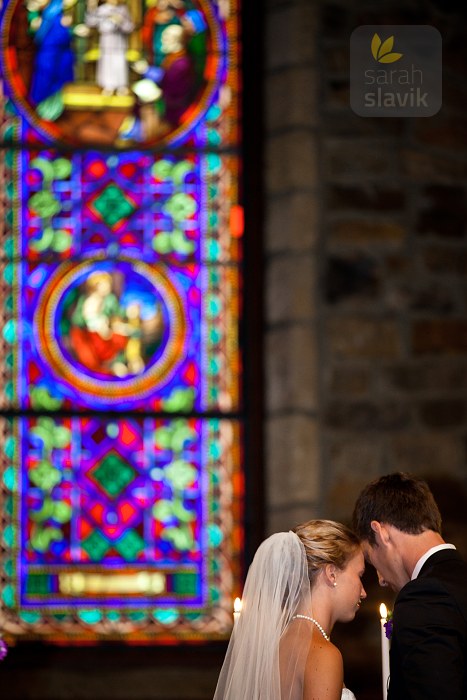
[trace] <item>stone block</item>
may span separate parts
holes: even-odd
[[[301,3],[295,2],[282,5],[271,8],[266,17],[266,36],[265,40],[266,52],[266,70],[274,70],[288,66],[314,62],[315,52],[314,38],[317,32],[316,6],[312,3]]]
[[[456,362],[451,360],[447,363],[441,358],[435,360],[424,361],[416,360],[411,362],[398,364],[381,370],[380,375],[383,392],[394,390],[405,394],[424,395],[435,392],[445,392],[463,393],[467,387],[467,364],[462,359]]]
[[[381,273],[377,260],[361,252],[354,252],[350,254],[340,255],[335,254],[328,258],[322,282],[323,290],[323,295],[327,302],[334,304],[345,302],[359,300],[359,301],[368,300],[372,302],[377,298],[380,292]]]
[[[465,475],[465,452],[464,439],[462,435],[455,435],[450,432],[430,432],[424,431],[416,433],[404,433],[394,434],[388,437],[386,462],[388,466],[387,472],[398,471],[404,471],[414,473],[426,478],[427,474],[442,474],[446,476]]]
[[[383,360],[396,359],[402,355],[402,339],[396,322],[379,318],[372,319],[356,317],[334,317],[327,321],[326,328],[328,357],[348,359],[354,358]]]
[[[371,392],[373,385],[373,379],[371,371],[367,366],[363,367],[359,365],[350,364],[345,366],[331,367],[325,375],[325,386],[330,395],[334,397],[337,395],[350,398],[357,398],[366,396]]]
[[[370,138],[379,140],[387,137],[398,138],[404,134],[405,120],[399,119],[362,118],[349,110],[349,79],[334,78],[327,81],[323,87],[325,98],[321,105],[326,134],[338,138],[366,139]],[[337,91],[336,100],[336,105],[328,104],[327,92],[332,89]],[[347,97],[347,102],[342,101],[345,93]],[[330,95],[328,100],[332,102]]]
[[[391,251],[385,255],[384,260],[385,267],[387,271],[392,277],[396,276],[401,277],[410,276],[415,273],[416,263],[414,256],[409,256],[404,250],[398,250],[396,251]]]
[[[467,276],[467,250],[461,246],[455,248],[446,246],[434,245],[421,251],[421,257],[427,270],[432,273],[453,276]]]
[[[400,157],[403,174],[411,178],[414,182],[437,183],[451,183],[456,184],[461,180],[467,178],[467,162],[463,159],[455,158],[455,154],[447,155],[431,152],[427,149],[421,151],[408,148],[401,150]]]
[[[454,113],[465,115],[467,108],[467,91],[463,83],[463,79],[459,80],[458,76],[447,76],[446,73],[443,77],[443,95],[442,93],[443,108],[448,108]],[[444,62],[444,55],[443,57],[443,64]]]
[[[346,431],[360,432],[375,431],[390,431],[400,429],[413,423],[410,405],[406,403],[404,404],[398,401],[384,401],[380,402],[370,401],[342,401],[333,400],[327,403],[324,413],[324,425],[328,428]]]
[[[278,532],[287,531],[302,523],[314,518],[323,517],[322,506],[317,506],[317,504],[311,502],[297,505],[292,504],[282,507],[272,507],[267,511],[266,526],[268,534]]]
[[[323,140],[323,154],[324,176],[329,181],[337,182],[350,180],[354,182],[357,177],[360,181],[373,180],[375,176],[389,175],[392,169],[393,145],[391,141],[363,138],[335,138],[326,135]]]
[[[269,412],[300,411],[314,411],[317,406],[317,362],[316,333],[314,328],[311,324],[303,325],[296,324],[267,330],[265,347],[266,377],[266,407]]]
[[[350,84],[348,78],[339,78],[330,78],[326,83],[324,87],[324,94],[323,107],[327,110],[336,110],[340,109],[344,114],[348,114],[348,107],[350,100]]]
[[[416,231],[420,234],[427,235],[436,235],[445,240],[449,238],[465,238],[467,231],[467,215],[466,192],[464,187],[456,186],[446,186],[438,185],[426,187],[424,193],[428,206],[419,211]]]
[[[309,251],[315,246],[318,234],[318,205],[316,193],[312,189],[308,191],[294,191],[275,197],[268,198],[266,206],[265,239],[266,253],[289,252],[304,252]]]
[[[333,244],[339,243],[352,244],[362,244],[366,246],[386,244],[395,245],[399,245],[406,239],[406,230],[404,226],[396,222],[376,220],[369,221],[365,219],[348,219],[339,221],[330,224],[330,242]]]
[[[456,319],[449,319],[440,318],[436,319],[418,320],[413,323],[412,334],[412,346],[413,352],[417,355],[432,354],[458,355],[467,353],[467,322],[464,318]]]
[[[432,283],[419,283],[414,282],[405,285],[405,295],[408,307],[416,311],[420,311],[451,314],[459,309],[459,305],[460,301],[457,287],[447,282],[444,284]]]
[[[326,481],[329,488],[333,488],[333,481],[338,489],[344,476],[350,476],[358,489],[365,481],[378,476],[379,470],[383,463],[384,447],[384,442],[381,436],[362,434],[346,437],[331,436],[327,430],[327,447],[326,451],[328,464]]]
[[[315,188],[318,183],[318,156],[316,142],[316,135],[310,130],[301,128],[276,135],[268,138],[266,154],[265,191],[266,196],[278,194],[304,188]]]
[[[305,415],[295,414],[287,416],[279,416],[267,419],[266,426],[267,490],[269,503],[271,508],[295,507],[309,506],[319,498],[320,474],[320,449],[318,428],[316,419]]]
[[[318,113],[316,99],[318,93],[316,71],[308,66],[289,68],[272,74],[267,77],[265,83],[265,117],[266,131],[271,132],[292,127],[305,127],[316,126],[318,119]]]
[[[324,80],[328,79],[329,76],[344,75],[348,81],[350,66],[350,59],[348,43],[338,45],[331,45],[323,48],[322,59],[324,66]]]
[[[430,119],[424,119],[416,120],[414,137],[423,144],[442,149],[446,149],[456,151],[464,149],[467,141],[467,121],[464,116],[454,116],[444,117],[441,112]],[[443,103],[445,102],[443,93]]]
[[[314,317],[316,308],[315,293],[315,280],[316,276],[315,263],[315,257],[312,253],[304,255],[275,256],[268,261],[266,267],[266,321],[271,324],[299,321],[309,321]]]
[[[422,402],[419,408],[419,412],[421,423],[435,429],[462,427],[465,423],[465,419],[467,414],[465,401],[461,399],[439,399]]]
[[[379,476],[381,468],[384,463],[384,442],[379,436],[365,436],[358,435],[342,438],[328,436],[327,440],[326,459],[325,495],[326,511],[330,517],[339,520],[350,522],[355,502],[360,492],[369,481]]]
[[[322,8],[322,26],[323,36],[329,39],[334,40],[339,39],[350,34],[353,20],[354,20],[351,8],[346,3],[328,2],[324,2]]]
[[[339,210],[356,209],[370,211],[395,211],[404,209],[406,201],[406,194],[402,189],[375,185],[374,183],[350,184],[335,184],[328,187],[327,192],[326,203],[329,210],[336,214]]]

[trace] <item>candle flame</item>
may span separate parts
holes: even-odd
[[[380,614],[381,618],[385,620],[387,619],[388,611],[386,606],[383,602],[380,606],[379,611],[380,609]]]
[[[234,612],[239,613],[241,612],[242,608],[242,600],[238,597],[236,597],[234,603]]]

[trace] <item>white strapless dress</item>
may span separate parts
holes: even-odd
[[[346,688],[342,689],[341,700],[356,700],[356,698],[352,691]]]

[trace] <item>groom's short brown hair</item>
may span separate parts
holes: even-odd
[[[403,532],[410,534],[419,534],[424,531],[429,530],[441,533],[441,515],[432,493],[428,485],[424,480],[403,472],[398,472],[384,476],[369,483],[360,494],[356,502],[353,515],[353,526],[356,533],[361,540],[366,540],[371,544],[375,544],[374,532],[371,527],[371,522],[376,521],[393,526]]]

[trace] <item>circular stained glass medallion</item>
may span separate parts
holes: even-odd
[[[144,396],[168,380],[185,356],[186,322],[182,293],[165,268],[131,260],[108,261],[95,260],[74,264],[66,264],[56,271],[42,291],[35,316],[35,329],[38,348],[42,357],[60,379],[75,389],[111,403],[124,399]]]
[[[5,7],[0,30],[4,39],[1,60],[9,95],[28,122],[48,138],[74,144],[115,145],[123,147],[177,142],[196,125],[212,103],[224,71],[225,51],[224,31],[214,3],[204,0],[97,0],[87,3],[82,0],[11,0]]]

